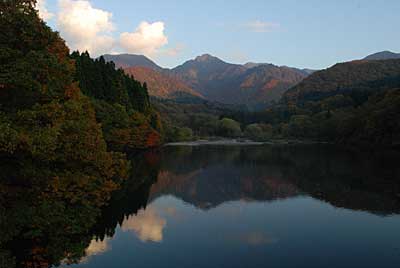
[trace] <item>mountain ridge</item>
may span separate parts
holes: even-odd
[[[147,57],[143,55],[130,54],[124,53],[126,54],[118,54],[114,55],[108,54],[103,55],[103,58],[108,62],[112,61],[116,64],[116,68],[120,68],[124,69],[126,68],[139,66],[140,67],[146,67],[154,70],[161,71],[163,68]]]
[[[276,66],[272,64],[265,64],[249,63],[244,65],[228,63],[220,59],[209,54],[204,54],[186,62],[174,68],[170,71],[177,77],[202,94],[206,99],[231,104],[236,104],[257,105],[262,103],[266,104],[274,101],[278,101],[284,91],[295,85],[308,75],[307,73],[295,68],[291,68],[284,66]]]
[[[198,97],[200,96],[207,100],[219,102],[227,104],[235,104],[262,107],[268,107],[271,103],[279,101],[287,92],[300,83],[306,78],[319,71],[308,69],[302,69],[285,66],[279,66],[269,63],[263,63],[249,62],[242,65],[238,64],[229,63],[215,56],[206,53],[189,60],[171,69],[161,67],[153,61],[142,55],[125,54],[104,56],[106,61],[114,61],[117,68],[122,68],[127,70],[135,66],[135,69],[128,70],[142,82],[148,82],[150,94],[157,97],[168,98],[173,98],[174,95],[180,92]],[[352,64],[362,64],[363,61],[369,61],[380,60],[390,58],[400,58],[400,55],[389,51],[383,51],[368,56],[361,60],[353,61]]]
[[[381,60],[396,59],[400,59],[400,53],[395,53],[391,51],[383,51],[379,52],[369,55],[362,60]]]
[[[144,56],[136,55],[123,54],[119,55],[104,55],[105,61],[114,61],[117,68],[122,68],[142,82],[148,82],[149,90],[150,94],[157,97],[169,98],[179,91],[198,97],[200,96],[211,101],[215,101],[227,104],[262,105],[279,100],[283,93],[309,75],[309,72],[300,69],[263,63],[255,63],[244,65],[228,63],[219,58],[209,54],[203,54],[185,62],[171,69],[163,68]],[[174,80],[177,85],[172,85]],[[139,68],[137,67],[143,67],[148,69]],[[137,69],[129,69],[133,67]]]

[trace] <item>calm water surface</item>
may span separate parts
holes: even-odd
[[[206,147],[169,147],[146,156],[154,171],[153,181],[138,189],[128,186],[113,197],[93,231],[93,239],[85,250],[86,256],[81,259],[79,264],[68,266],[77,268],[146,267],[313,267],[400,267],[400,204],[399,169],[396,158],[387,158],[378,154],[359,153],[331,148],[306,146],[280,147],[255,146],[251,147]],[[137,167],[139,176],[143,168],[146,172],[147,166]]]
[[[213,268],[308,267],[377,267],[381,268],[400,267],[400,169],[398,153],[362,152],[328,146],[241,146],[175,146],[131,156],[132,168],[130,179],[124,182],[120,189],[112,193],[111,199],[104,204],[104,198],[108,199],[110,191],[78,176],[75,183],[63,185],[62,181],[45,179],[49,171],[39,164],[16,161],[0,161],[0,268],[43,268],[56,267],[89,268],[173,267],[186,268],[209,267]],[[31,186],[25,179],[32,176]],[[7,181],[20,182],[18,186]]]

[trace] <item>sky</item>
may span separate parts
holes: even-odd
[[[248,62],[270,63],[301,68],[324,69],[338,62],[359,59],[376,52],[386,50],[400,53],[400,1],[396,0],[273,0],[154,0],[39,0],[38,4],[39,14],[51,27],[59,32],[73,50],[88,50],[93,57],[108,53],[123,53],[142,54],[147,56],[163,67],[174,67],[197,56],[207,53],[218,57],[228,62],[242,64]]]

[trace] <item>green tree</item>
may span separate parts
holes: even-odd
[[[241,128],[239,123],[232,119],[226,118],[224,118],[220,120],[218,126],[218,134],[224,137],[237,137],[241,136],[242,133]]]
[[[306,115],[295,115],[291,117],[288,127],[289,135],[293,137],[304,138],[312,138],[314,134],[313,131],[313,126],[312,121],[310,117]]]
[[[265,141],[272,138],[274,134],[273,132],[274,130],[271,124],[250,124],[245,128],[244,135],[249,138],[253,140],[261,141]]]

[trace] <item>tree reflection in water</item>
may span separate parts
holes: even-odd
[[[130,179],[122,183],[120,189],[115,191],[103,184],[95,184],[87,183],[75,188],[75,193],[61,193],[41,180],[31,180],[30,185],[12,185],[11,181],[21,181],[28,176],[32,178],[45,178],[49,176],[48,171],[32,164],[19,165],[12,161],[1,161],[2,169],[0,189],[0,223],[1,267],[47,267],[88,261],[91,256],[109,251],[109,240],[114,236],[116,228],[120,226],[123,231],[132,232],[142,241],[161,242],[166,221],[151,205],[159,196],[172,195],[202,210],[209,210],[229,201],[251,202],[256,201],[268,202],[300,196],[309,196],[342,208],[364,211],[383,216],[400,213],[400,168],[397,164],[398,153],[369,153],[333,148],[328,146],[257,146],[255,147],[169,147],[133,157]],[[253,244],[275,243],[275,238],[266,234],[251,233],[231,238]],[[166,208],[165,213],[174,213]]]

